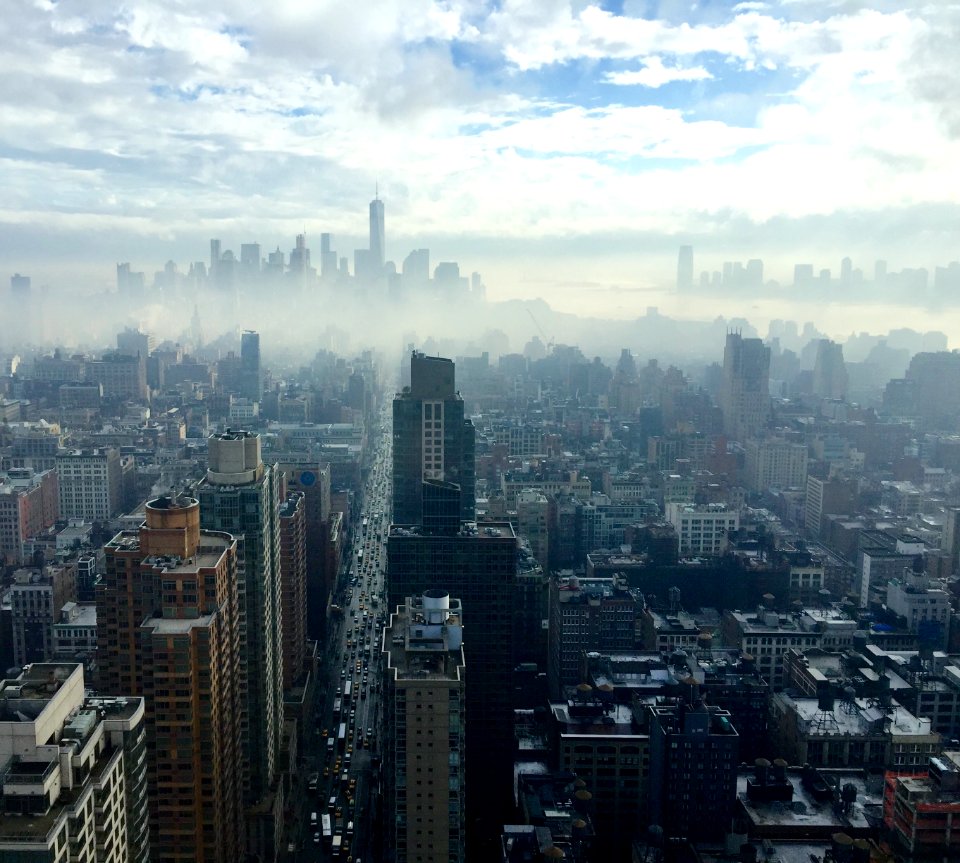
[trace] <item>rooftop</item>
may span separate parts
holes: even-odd
[[[481,526],[474,522],[464,522],[456,535],[460,537],[473,537],[497,539],[509,538],[515,539],[516,535],[511,524],[507,522],[484,522]],[[392,524],[389,529],[389,537],[412,537],[425,535],[421,526],[417,525],[402,525]]]
[[[782,692],[779,696],[795,707],[797,716],[807,732],[815,736],[844,735],[858,736],[881,733],[886,726],[893,736],[927,736],[933,734],[931,720],[925,717],[917,717],[897,704],[885,709],[864,698],[857,698],[848,704],[838,701],[825,722],[817,698],[793,698]]]
[[[159,634],[171,635],[188,634],[192,629],[208,627],[217,615],[203,615],[193,618],[172,618],[154,617],[146,619],[142,624],[144,628],[151,628]]]

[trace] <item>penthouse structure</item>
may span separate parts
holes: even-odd
[[[64,861],[115,861],[119,863],[147,863],[151,856],[147,817],[145,699],[138,697],[86,697],[82,665],[75,663],[38,663],[26,667],[16,677],[0,681],[0,859],[60,863]]]
[[[387,797],[386,839],[393,858],[404,863],[459,863],[465,859],[466,785],[465,732],[466,728],[465,663],[460,602],[440,589],[430,589],[418,599],[410,598],[393,613],[382,637],[386,680],[384,706],[386,731],[384,757]]]

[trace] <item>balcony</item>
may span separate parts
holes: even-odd
[[[19,756],[13,756],[6,766],[0,778],[0,786],[17,785],[35,785],[40,787],[44,786],[47,780],[58,767],[58,761],[41,762],[25,761]]]

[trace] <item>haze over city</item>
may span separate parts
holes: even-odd
[[[374,14],[363,4],[276,2],[265,16],[257,3],[225,2],[202,7],[171,3],[11,2],[0,26],[6,57],[0,94],[0,164],[6,195],[1,214],[0,266],[55,289],[113,289],[117,260],[152,273],[170,258],[184,264],[203,257],[208,236],[289,248],[294,234],[332,232],[341,251],[364,245],[363,207],[377,189],[388,208],[388,260],[421,247],[483,273],[490,300],[542,297],[557,310],[629,319],[651,306],[690,317],[690,305],[672,294],[678,245],[695,246],[697,272],[720,270],[724,261],[763,258],[766,278],[788,287],[797,261],[837,272],[845,255],[871,277],[876,258],[895,269],[945,266],[954,256],[958,191],[957,106],[949,82],[956,79],[958,10],[950,4],[829,2],[771,3],[611,2],[378,2]],[[850,331],[844,307],[804,309],[803,295],[757,290],[731,304],[724,290],[698,299],[697,314],[811,318],[834,333]],[[878,331],[891,310],[878,292],[857,300],[857,315]],[[896,316],[920,328],[935,319],[922,299]]]
[[[960,105],[960,0],[210,0],[4,0],[0,7],[0,782],[0,863],[924,863],[960,859]]]

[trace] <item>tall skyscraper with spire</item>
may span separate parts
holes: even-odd
[[[377,194],[374,200],[369,203],[369,234],[370,264],[380,272],[385,264],[385,237],[384,214],[384,205]]]

